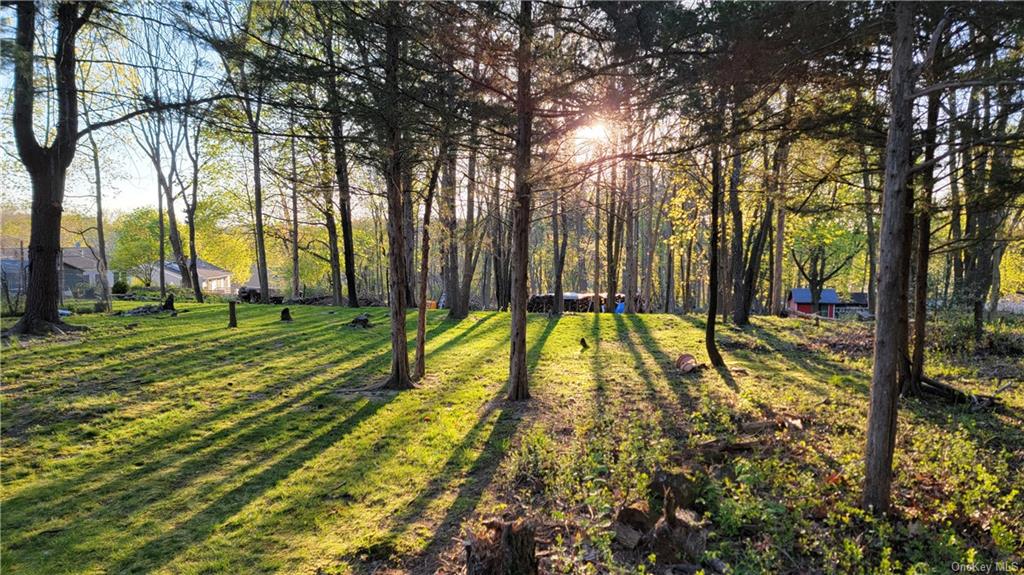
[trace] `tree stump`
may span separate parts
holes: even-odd
[[[673,564],[684,558],[691,561],[699,561],[706,548],[707,533],[704,522],[694,513],[688,510],[677,508],[675,499],[671,490],[666,490],[663,514],[648,537],[650,547],[659,565]]]
[[[466,544],[467,575],[536,575],[539,571],[539,562],[536,555],[535,528],[523,519],[512,522],[496,520],[485,523],[483,532],[477,534],[471,533]]]
[[[170,293],[163,304],[162,309],[165,311],[175,311],[174,298],[174,293]]]
[[[228,328],[237,328],[236,307],[236,302],[233,300],[229,302],[229,319]]]
[[[280,321],[289,322],[293,321],[289,308],[286,307],[281,310]]]

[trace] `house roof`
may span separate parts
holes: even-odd
[[[65,266],[85,272],[96,272],[98,268],[97,264],[97,260],[90,249],[86,247],[64,247],[62,250],[62,261]],[[22,255],[19,248],[4,248],[0,251],[0,255],[4,260],[20,261]],[[28,264],[28,248],[25,249],[24,254],[26,265]]]
[[[62,249],[62,258],[65,265],[78,269],[82,271],[95,272],[98,270],[97,259],[89,248],[79,247],[66,247]]]
[[[789,299],[799,304],[808,304],[812,303],[811,290],[808,288],[794,288],[790,290]],[[822,289],[819,299],[819,304],[836,304],[840,303],[838,296],[835,290],[830,288]]]
[[[197,272],[201,280],[229,277],[232,273],[208,262],[198,257],[197,262]],[[173,273],[177,275],[182,275],[179,269],[177,262],[169,261],[165,261],[164,267],[166,271]]]
[[[866,306],[868,303],[868,294],[864,292],[850,292],[850,298],[853,303]]]

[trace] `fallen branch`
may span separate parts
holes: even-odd
[[[972,411],[977,411],[995,406],[998,400],[994,395],[974,394],[960,390],[948,384],[939,381],[922,373],[918,382],[911,382],[904,394],[919,396],[926,394],[944,399],[953,404],[970,404]],[[904,356],[904,373],[912,373],[910,360]]]

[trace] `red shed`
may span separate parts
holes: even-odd
[[[838,295],[834,289],[822,289],[819,299],[817,311],[813,309],[811,291],[809,288],[794,288],[789,291],[787,302],[787,308],[791,310],[809,314],[816,313],[824,317],[835,318],[835,307],[839,302]]]

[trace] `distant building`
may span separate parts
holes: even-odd
[[[197,271],[201,284],[202,291],[209,293],[230,294],[232,290],[231,285],[232,273],[199,258],[197,262]],[[182,283],[182,275],[177,263],[168,261],[164,263],[165,277],[165,285],[181,287]],[[159,266],[154,266],[151,279],[153,285],[159,285]]]
[[[63,296],[79,295],[89,288],[98,288],[100,276],[97,256],[87,247],[74,246],[62,248],[59,264],[61,270],[60,279]],[[28,249],[22,254],[20,248],[4,248],[0,254],[0,269],[8,290],[20,293],[27,286],[22,286],[22,278],[27,282],[29,275]],[[106,270],[107,286],[112,286],[116,278],[114,271]],[[24,273],[19,272],[24,264]]]
[[[289,283],[288,278],[280,274],[276,273],[271,269],[268,269],[268,281],[272,293],[278,290],[287,289]],[[245,282],[239,285],[236,284],[236,287],[244,287],[258,290],[260,287],[258,271],[258,267],[255,263],[250,265],[250,276]]]
[[[849,300],[843,301],[835,305],[835,312],[837,317],[852,316],[857,316],[871,313],[868,303],[868,295],[864,292],[851,292]]]
[[[828,288],[822,290],[819,298],[817,311],[813,308],[811,290],[808,288],[794,288],[789,291],[787,302],[787,308],[791,310],[809,314],[817,314],[823,317],[836,318],[836,307],[841,303],[835,290]]]
[[[997,304],[997,311],[1002,313],[1024,315],[1024,292],[1017,292],[1019,293],[1005,295],[1000,298]]]
[[[95,287],[99,285],[98,254],[94,255],[92,249],[77,247],[62,248],[62,257],[65,270],[64,283],[65,293],[73,291],[75,287],[83,283]],[[112,286],[115,281],[115,274],[109,268],[106,272],[107,286]]]

